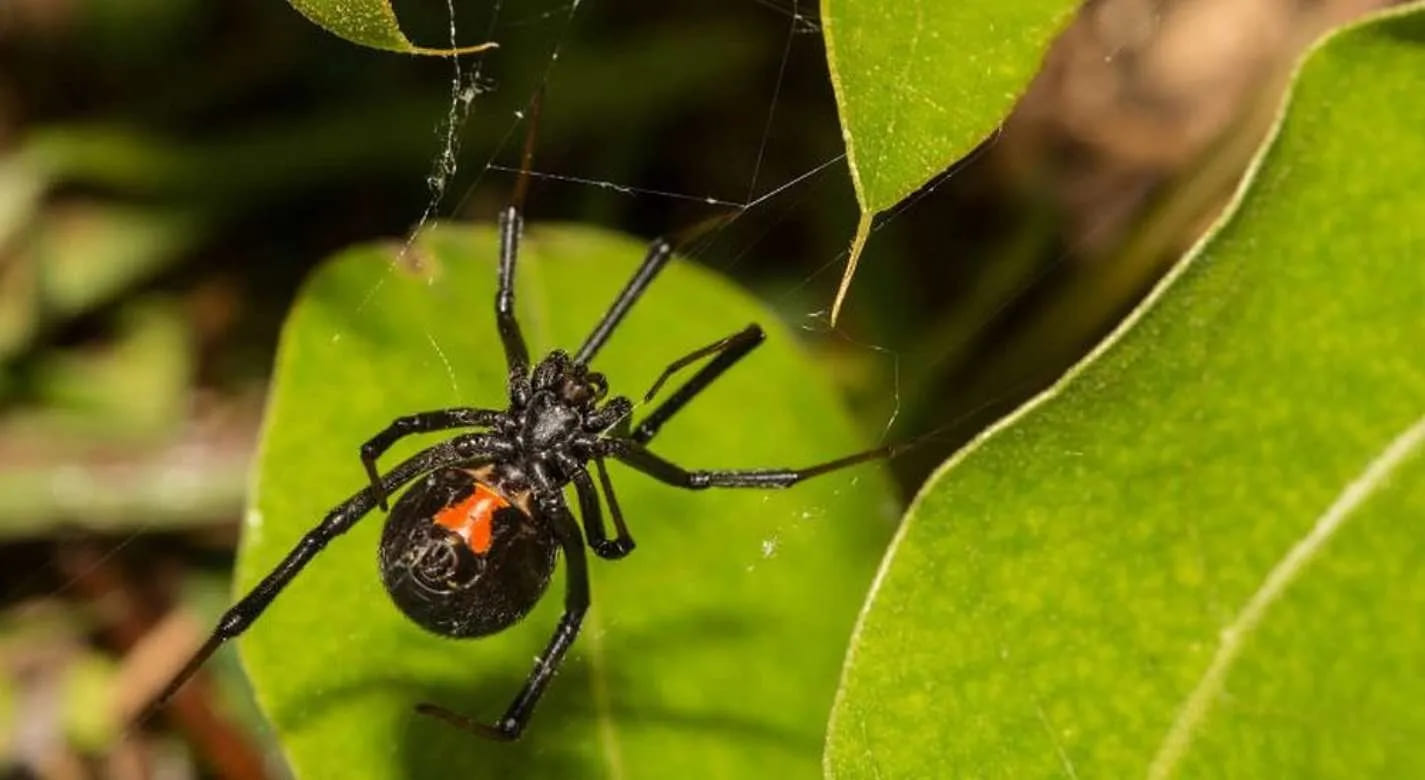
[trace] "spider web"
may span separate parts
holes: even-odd
[[[593,171],[542,166],[538,139],[528,176],[542,185],[524,206],[530,222],[541,220],[540,196],[554,190],[571,190],[615,200],[628,199],[659,212],[674,204],[697,219],[732,214],[728,222],[681,249],[682,253],[728,276],[760,256],[768,236],[819,188],[841,187],[849,201],[850,185],[842,152],[809,161],[798,171],[786,176],[785,165],[770,165],[789,70],[797,57],[821,57],[819,24],[805,8],[812,0],[739,0],[762,11],[762,21],[782,35],[775,78],[763,88],[764,103],[757,107],[761,128],[753,149],[740,151],[752,162],[740,187],[722,191],[692,191],[657,180],[623,181]],[[433,220],[461,215],[478,196],[490,193],[496,202],[505,203],[522,173],[518,160],[528,118],[521,107],[503,116],[491,109],[491,85],[512,75],[495,73],[489,59],[451,63],[449,108],[435,132],[439,142],[427,178],[428,194],[398,255],[358,306],[380,307],[382,287]],[[900,353],[830,323],[825,305],[806,307],[805,300],[829,301],[846,254],[837,251],[768,302],[781,313],[793,312],[794,324],[813,337],[837,341],[842,349],[861,352],[883,368],[893,389],[892,407],[880,427],[882,439],[888,436],[900,412]],[[796,502],[793,508],[769,495],[759,498],[766,526],[759,541],[740,544],[728,551],[730,569],[750,577],[793,571],[784,560],[799,546],[856,488],[861,477],[853,474],[831,491],[832,498]],[[495,0],[487,27],[478,35],[459,35],[453,0],[447,0],[450,40],[499,39],[509,24],[540,24],[550,28],[549,49],[533,86],[519,95],[503,94],[504,102],[528,107],[536,94],[549,87],[544,110],[557,109],[559,77],[579,24],[591,22],[612,0],[579,0],[517,18],[507,18],[511,5]],[[599,741],[613,776],[623,759],[606,684],[612,662],[606,644],[627,640],[626,634],[612,630],[619,620],[616,612],[594,611],[587,618],[577,651],[590,667],[590,696],[600,717]],[[422,334],[434,361],[444,368],[453,398],[465,400],[441,332],[426,328]],[[471,121],[495,124],[499,141],[491,148],[462,147],[462,128]],[[824,108],[825,121],[835,128],[836,114],[828,88]],[[888,500],[880,509],[887,526],[901,508]],[[674,223],[655,228],[667,236],[690,225]],[[490,326],[483,310],[478,324]]]
[[[514,96],[497,83],[513,74],[497,73],[486,58],[452,59],[447,112],[434,130],[438,143],[426,180],[428,194],[399,253],[357,308],[380,305],[380,290],[421,234],[436,219],[459,216],[479,191],[504,203],[521,175],[541,183],[546,194],[552,189],[582,190],[610,198],[629,198],[657,210],[669,204],[700,208],[712,215],[733,215],[724,223],[679,252],[729,277],[764,254],[765,241],[801,206],[837,187],[849,202],[850,183],[844,151],[805,161],[797,171],[772,180],[768,165],[779,130],[779,112],[785,99],[789,69],[812,58],[824,68],[820,23],[812,0],[740,0],[750,8],[763,10],[758,23],[781,36],[775,74],[762,90],[764,103],[745,109],[760,116],[760,132],[751,150],[742,150],[751,161],[741,191],[689,191],[654,180],[628,181],[604,177],[593,170],[542,168],[538,137],[529,171],[518,164],[528,119],[526,110],[540,91],[551,90],[544,109],[557,108],[557,85],[581,24],[593,23],[614,5],[611,0],[575,0],[540,10],[524,10],[517,15],[503,0],[492,2],[485,26],[476,34],[460,34],[454,0],[446,0],[448,44],[453,48],[469,40],[501,40],[503,31],[530,25],[546,26],[548,53],[537,66],[533,86]],[[763,299],[811,339],[826,342],[855,355],[879,374],[875,384],[888,396],[879,419],[861,420],[876,436],[871,446],[909,439],[894,429],[902,410],[902,354],[898,349],[865,337],[848,324],[832,325],[829,305],[849,253],[838,236],[839,249],[829,252],[792,284]],[[748,550],[748,569],[775,557],[785,524],[799,525],[825,514],[825,507],[808,506],[779,524],[772,522],[760,550]],[[440,333],[426,328],[422,334],[435,362],[442,367],[454,398],[466,402]],[[956,173],[958,167],[875,220],[872,233],[882,231]],[[462,148],[462,129],[475,120],[496,126],[498,141],[491,146]],[[998,396],[915,440],[933,441],[1000,401]],[[481,111],[487,97],[503,88],[505,100],[519,106],[503,116],[495,110]],[[838,114],[829,87],[821,100],[822,121],[835,128]],[[526,218],[535,223],[542,219],[538,196],[525,204]],[[663,235],[675,234],[688,223],[658,225]],[[996,142],[998,134],[971,156],[976,158]]]
[[[758,221],[750,238],[723,226],[682,252],[729,276],[758,257],[767,236],[794,210],[815,195],[815,187],[849,187],[843,153],[811,161],[796,174],[772,178],[767,163],[777,131],[787,75],[796,58],[820,58],[820,27],[811,0],[740,0],[766,11],[764,23],[780,31],[784,39],[773,82],[766,86],[761,125],[744,188],[739,191],[690,191],[652,181],[620,181],[585,170],[541,169],[538,150],[529,177],[553,188],[576,188],[650,204],[680,203],[706,207],[712,213],[734,213],[731,222]],[[489,59],[450,59],[449,97],[445,113],[434,126],[435,148],[426,177],[427,196],[424,203],[411,205],[413,225],[383,278],[369,289],[355,310],[382,306],[382,288],[420,236],[435,220],[458,215],[483,185],[496,192],[512,190],[522,168],[507,162],[519,150],[527,117],[519,110],[507,115],[479,113],[486,96],[499,87]],[[865,338],[846,325],[831,326],[828,305],[848,253],[844,249],[821,257],[815,268],[766,301],[782,313],[794,312],[795,326],[816,338],[834,340],[881,366],[890,394],[890,409],[876,426],[881,443],[896,439],[893,430],[901,411],[901,352]],[[612,0],[577,0],[514,18],[503,0],[491,1],[487,26],[477,34],[461,33],[454,0],[445,0],[450,47],[472,40],[500,40],[500,31],[516,25],[544,25],[552,28],[536,91],[559,77],[562,56],[578,25]],[[768,516],[767,531],[759,545],[730,551],[736,564],[749,572],[776,564],[785,540],[823,519],[832,507],[808,501],[793,513]],[[422,334],[435,361],[443,368],[454,398],[465,398],[440,333],[424,328]],[[581,641],[595,667],[603,665],[603,634],[614,620],[592,617]],[[472,120],[504,126],[494,147],[465,146],[463,131]],[[913,198],[878,220],[873,230],[882,230],[916,202]],[[137,533],[110,549],[94,566],[119,554]],[[856,490],[860,478],[853,473],[833,495]],[[828,91],[824,120],[834,125],[837,116]],[[719,242],[735,246],[720,253],[711,250]],[[887,516],[898,515],[899,506],[885,506]],[[669,224],[663,230],[672,234],[685,225]],[[526,106],[534,96],[533,90],[517,102]],[[538,204],[530,203],[528,209],[538,221]],[[65,590],[82,575],[76,575],[59,590]],[[595,699],[606,699],[608,694],[595,691]],[[805,300],[825,302],[807,308]],[[462,184],[462,174],[472,179]]]
[[[594,170],[542,167],[538,138],[530,171],[523,171],[517,156],[525,135],[525,110],[537,92],[551,88],[544,109],[556,108],[566,52],[578,55],[576,35],[582,25],[595,23],[618,5],[610,0],[575,0],[543,9],[515,11],[502,0],[494,0],[479,34],[459,34],[453,0],[446,0],[450,46],[473,40],[501,40],[505,31],[537,25],[547,28],[547,51],[532,85],[516,95],[498,83],[514,74],[496,72],[485,57],[451,61],[448,111],[434,132],[439,142],[427,178],[428,196],[388,273],[394,270],[420,234],[435,219],[460,216],[479,192],[503,203],[522,174],[543,185],[544,192],[582,190],[610,198],[634,200],[659,213],[669,204],[705,208],[704,215],[733,215],[726,223],[680,251],[710,268],[734,277],[748,264],[767,257],[766,240],[812,199],[832,197],[852,198],[844,151],[797,161],[798,168],[770,180],[767,164],[783,124],[779,119],[790,68],[815,59],[819,74],[824,62],[816,4],[810,0],[739,0],[748,8],[764,12],[747,19],[781,37],[775,73],[761,90],[764,102],[745,109],[760,118],[760,133],[750,149],[740,150],[750,161],[742,191],[696,191],[653,180],[630,181],[602,176]],[[849,255],[844,243],[849,234],[833,241],[838,248],[824,254],[792,284],[762,298],[813,340],[829,342],[875,369],[875,385],[888,399],[879,405],[881,417],[865,422],[880,444],[906,438],[894,430],[902,409],[902,355],[898,349],[857,332],[854,325],[831,325],[828,306]],[[964,167],[962,163],[875,220],[873,234],[885,230]],[[496,143],[462,150],[462,131],[473,120],[498,128]],[[440,334],[426,330],[423,335],[457,398],[461,396],[456,372],[442,347]],[[819,98],[822,123],[835,129],[838,115],[829,87]],[[502,116],[492,104],[484,113],[474,109],[496,91],[519,107]],[[694,217],[657,225],[653,230],[668,236],[698,221]],[[984,408],[999,402],[998,396],[936,430],[948,432]],[[1027,288],[1041,280],[1069,255],[1069,249],[1023,284]],[[538,223],[544,215],[537,196],[524,206],[527,219]],[[999,141],[998,131],[965,162],[976,160]],[[360,304],[362,309],[379,297],[379,281]],[[1007,296],[1001,308],[1009,306],[1017,296]]]
[[[679,252],[734,279],[745,265],[766,257],[766,241],[798,208],[836,188],[849,200],[851,191],[844,150],[798,162],[800,169],[771,178],[768,163],[775,149],[790,68],[813,59],[824,68],[820,21],[814,0],[739,0],[745,7],[762,11],[755,23],[781,36],[775,73],[762,88],[763,103],[746,107],[747,114],[759,114],[761,130],[751,149],[741,150],[750,160],[743,189],[691,190],[652,179],[624,180],[581,168],[542,167],[538,137],[529,170],[518,161],[528,119],[526,110],[538,93],[558,86],[569,54],[579,55],[577,35],[583,25],[597,24],[618,6],[613,0],[570,0],[537,10],[492,0],[484,24],[473,32],[458,25],[455,0],[445,0],[446,30],[451,48],[473,40],[502,40],[511,29],[545,27],[547,53],[536,66],[533,86],[509,87],[500,83],[517,74],[501,73],[488,57],[451,58],[448,109],[433,131],[437,144],[426,179],[428,193],[397,256],[357,308],[380,304],[381,289],[423,232],[437,219],[462,217],[478,193],[505,203],[522,175],[543,185],[543,190],[585,191],[609,198],[633,200],[657,213],[670,204],[705,208],[705,214],[733,216]],[[878,418],[863,413],[862,422],[880,445],[912,438],[895,428],[902,411],[902,351],[864,335],[851,324],[831,324],[829,304],[850,253],[842,240],[850,235],[837,237],[838,248],[824,254],[791,284],[761,298],[811,339],[831,343],[877,369],[876,387],[887,397]],[[872,235],[886,229],[999,142],[1003,125],[967,158],[874,220]],[[1027,393],[1038,381],[1028,378],[930,431],[914,436],[914,441],[960,440],[962,424],[1005,400]],[[463,399],[456,369],[442,344],[441,332],[422,330],[434,360],[443,369],[454,398]],[[496,143],[462,148],[463,130],[474,121],[496,128]],[[1043,281],[1074,252],[1069,245],[1022,282],[1020,293]],[[833,95],[827,87],[821,101],[822,121],[834,129],[838,121]],[[663,222],[654,230],[672,236],[698,220],[684,217],[683,221]],[[537,196],[524,205],[526,220],[537,223],[545,218]],[[518,108],[502,109],[485,100],[496,93]],[[1019,298],[1007,294],[989,319],[995,318]],[[550,89],[546,112],[560,100],[556,89]]]
[[[776,204],[791,209],[808,196],[808,185],[820,183],[850,187],[843,152],[810,163],[801,172],[779,181],[768,181],[764,172],[790,65],[795,57],[822,57],[819,23],[810,0],[744,0],[770,13],[762,14],[762,23],[780,28],[782,40],[775,77],[765,94],[761,129],[744,193],[739,197],[730,194],[680,190],[650,181],[617,181],[577,171],[540,169],[538,148],[529,169],[500,162],[509,147],[519,147],[527,118],[521,110],[509,117],[499,145],[488,152],[476,174],[451,211],[459,211],[486,179],[504,177],[500,187],[511,188],[521,174],[550,187],[584,188],[643,201],[662,201],[702,205],[714,212],[732,212],[731,221],[680,251],[727,275],[756,254],[763,234],[777,227],[775,214],[761,232],[720,257],[708,250],[730,232],[731,223]],[[443,126],[443,144],[432,165],[429,199],[406,243],[406,248],[441,208],[459,165],[459,128],[470,116],[470,99],[478,93],[484,58],[470,71],[453,62],[449,112]],[[826,307],[802,312],[798,327],[821,337],[829,337],[874,356],[890,369],[893,406],[880,429],[883,440],[901,413],[901,357],[894,349],[862,341],[842,328],[832,327]],[[535,91],[543,90],[559,78],[560,59],[581,17],[598,13],[603,0],[575,0],[537,15],[534,20],[557,20],[557,29]],[[844,250],[825,262],[770,304],[783,311],[810,286],[835,284],[835,273],[847,259]],[[797,525],[824,515],[826,509],[809,507],[781,523],[774,523],[746,569],[753,570],[759,561],[775,558],[785,522]],[[460,395],[454,372],[439,344],[439,335],[426,333],[426,337],[446,371],[453,391]],[[486,36],[496,40],[504,3],[495,3]],[[450,46],[457,46],[454,0],[448,0]],[[835,124],[837,114],[827,90],[824,115],[826,123]],[[664,225],[663,234],[674,234],[682,225]],[[522,104],[533,103],[533,92]]]
[[[770,182],[766,168],[772,140],[777,133],[788,70],[798,59],[821,58],[820,24],[813,0],[738,0],[764,12],[759,23],[780,33],[782,44],[773,81],[764,87],[765,103],[747,110],[760,112],[762,128],[742,192],[698,192],[662,186],[656,181],[619,181],[581,170],[541,170],[538,150],[529,177],[552,187],[583,188],[648,203],[675,202],[701,205],[716,213],[735,212],[734,221],[763,217],[751,237],[735,236],[724,226],[681,252],[729,276],[757,258],[764,240],[790,213],[817,195],[813,187],[848,187],[844,152],[809,161],[800,172]],[[458,214],[482,185],[503,193],[511,190],[522,169],[504,162],[515,154],[523,139],[524,112],[479,115],[482,99],[500,89],[496,74],[486,57],[451,58],[446,113],[433,125],[434,148],[425,180],[428,195],[422,204],[411,204],[412,226],[385,276],[366,291],[355,312],[381,305],[383,286],[423,231],[436,220]],[[889,408],[881,421],[870,424],[880,444],[897,439],[893,429],[902,411],[902,354],[896,348],[866,339],[846,325],[831,326],[828,305],[848,253],[843,249],[822,257],[815,268],[765,301],[782,313],[793,312],[794,325],[812,337],[833,340],[866,356],[880,368],[890,395]],[[613,5],[612,0],[574,0],[536,11],[512,11],[506,0],[491,0],[486,23],[471,32],[457,23],[456,0],[445,0],[446,36],[451,48],[475,40],[500,40],[504,30],[535,25],[551,28],[537,89],[558,78],[562,57],[578,26]],[[421,334],[457,400],[465,395],[439,333],[425,328]],[[494,146],[466,148],[462,132],[472,120],[503,126]],[[747,566],[775,557],[781,532],[775,524]],[[883,230],[929,191],[923,191],[878,219],[872,231]],[[99,559],[100,564],[115,556],[147,529],[146,525],[110,549]],[[816,518],[823,510],[811,506],[789,520],[798,523]],[[828,91],[824,107],[824,122],[835,124],[837,115]],[[720,240],[740,245],[718,256],[707,250]],[[808,299],[825,303],[808,308],[794,308]],[[81,574],[62,584],[57,592],[66,591]],[[518,102],[527,105],[535,92],[527,91]],[[685,225],[670,224],[663,227],[670,234]],[[329,338],[338,342],[345,334],[335,331]],[[537,202],[528,208],[539,220]],[[462,173],[472,180],[459,187]]]
[[[778,130],[778,115],[789,68],[797,58],[822,57],[819,25],[814,4],[806,0],[742,0],[750,6],[763,10],[762,23],[780,31],[782,43],[773,82],[764,89],[761,128],[743,193],[686,191],[652,182],[619,181],[578,170],[541,169],[537,140],[533,167],[523,174],[547,187],[580,188],[654,204],[680,203],[708,207],[709,214],[733,214],[727,223],[679,251],[725,274],[734,274],[744,263],[756,258],[766,235],[777,229],[787,213],[812,196],[813,187],[842,187],[849,194],[844,152],[811,162],[799,173],[769,182],[766,167],[771,142]],[[527,117],[521,108],[504,117],[488,112],[475,120],[504,126],[492,148],[462,149],[462,133],[483,98],[495,89],[489,59],[478,57],[465,60],[452,58],[448,108],[435,133],[439,143],[426,178],[428,195],[387,275],[395,271],[422,232],[438,219],[459,214],[480,188],[509,192],[522,172],[520,165],[507,163],[522,144]],[[446,0],[447,32],[452,48],[465,39],[500,40],[502,29],[537,24],[551,28],[548,49],[533,90],[520,96],[517,105],[528,106],[537,92],[559,82],[561,60],[579,26],[604,10],[605,0],[577,0],[517,16],[500,0],[491,3],[488,21],[480,35],[460,35],[454,0]],[[799,328],[817,338],[830,339],[878,364],[891,395],[889,410],[879,428],[882,443],[887,440],[901,411],[900,353],[895,349],[865,340],[842,326],[832,327],[826,306],[819,306],[793,315]],[[794,312],[807,298],[828,300],[847,253],[843,250],[825,258],[815,269],[769,301],[777,310]],[[461,394],[456,372],[441,344],[440,334],[426,329],[423,335],[457,397]],[[761,219],[750,239],[733,235],[732,224],[750,217]],[[378,304],[385,277],[374,285],[358,306],[358,311]],[[835,124],[837,115],[828,89],[823,109],[826,123]],[[530,219],[539,221],[538,202],[525,206]],[[686,225],[664,225],[663,233],[673,234]],[[719,243],[736,245],[719,253],[709,251]],[[462,173],[472,179],[462,187],[456,187]]]
[[[512,189],[521,168],[503,162],[523,141],[524,112],[476,117],[483,98],[498,89],[488,59],[479,56],[450,59],[449,93],[445,114],[433,126],[435,145],[426,179],[426,202],[412,207],[412,226],[386,272],[362,297],[354,313],[382,305],[383,288],[423,232],[439,219],[458,214],[483,184],[508,192]],[[721,213],[732,209],[737,220],[777,206],[788,212],[807,201],[811,184],[850,186],[843,168],[844,153],[811,162],[801,173],[769,183],[765,169],[770,142],[778,128],[778,112],[789,65],[798,57],[820,57],[820,26],[813,0],[739,0],[766,12],[763,21],[784,35],[774,83],[767,85],[762,126],[744,192],[693,192],[658,186],[658,182],[625,182],[577,171],[539,169],[537,162],[527,175],[551,186],[591,189],[648,202],[681,202],[699,204]],[[557,78],[562,56],[579,23],[610,4],[610,0],[574,0],[534,12],[513,13],[505,0],[490,0],[487,24],[470,34],[457,23],[456,0],[445,0],[446,36],[452,49],[467,40],[500,40],[502,30],[531,25],[552,26],[537,89]],[[836,340],[873,354],[886,368],[893,391],[892,408],[881,427],[884,441],[900,413],[900,353],[892,348],[861,340],[843,326],[831,327],[825,306],[803,311],[797,326],[803,331]],[[706,250],[727,232],[722,228],[680,251],[728,275],[756,257],[761,240],[784,218],[774,213],[753,237],[717,261]],[[810,287],[820,287],[827,302],[847,253],[843,251],[829,257],[769,303],[783,312]],[[145,524],[108,549],[84,570],[66,578],[52,593],[64,593],[90,571],[118,556],[150,528]],[[425,328],[422,334],[456,398],[463,398],[458,376],[438,333]],[[488,148],[465,148],[462,131],[475,120],[504,125],[497,143]],[[773,524],[760,549],[748,551],[748,569],[776,556],[784,526]],[[810,506],[788,521],[798,523],[813,520],[825,512]],[[827,99],[824,121],[836,122],[835,108]],[[471,182],[457,189],[458,178],[474,166]],[[526,106],[535,94],[530,90],[519,102]],[[331,341],[341,341],[343,332],[331,333]],[[666,225],[671,234],[683,225]]]

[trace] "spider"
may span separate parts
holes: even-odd
[[[514,311],[514,279],[522,226],[522,186],[499,217],[499,262],[495,318],[508,369],[508,407],[503,410],[459,407],[401,416],[366,442],[359,454],[371,484],[332,509],[262,581],[224,614],[207,640],[145,710],[144,718],[160,707],[222,644],[242,634],[322,549],[376,507],[388,510],[388,497],[414,481],[389,510],[380,542],[379,567],[386,590],[403,613],[426,630],[454,639],[492,635],[520,621],[542,597],[561,551],[567,568],[563,615],[523,687],[497,722],[491,726],[430,703],[417,704],[416,710],[483,737],[509,741],[521,736],[537,703],[575,639],[590,602],[585,544],[599,557],[616,561],[635,549],[604,464],[612,458],[663,483],[691,490],[710,488],[784,488],[808,478],[895,453],[903,445],[881,447],[801,469],[688,470],[651,452],[646,446],[679,410],[765,339],[756,323],[670,363],[644,397],[649,401],[677,371],[702,359],[712,358],[636,425],[631,425],[632,401],[620,395],[609,399],[606,377],[588,368],[595,356],[673,254],[673,244],[660,238],[651,245],[642,263],[576,353],[554,350],[533,366]],[[378,458],[405,435],[474,428],[425,449],[380,475]],[[582,520],[582,532],[562,493],[572,484]],[[613,524],[612,538],[605,524],[599,490]]]

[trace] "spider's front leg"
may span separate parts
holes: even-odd
[[[629,311],[672,257],[673,245],[665,239],[657,239],[649,247],[641,264],[587,338],[574,357],[574,362],[579,365],[588,365]]]
[[[519,207],[513,203],[500,213],[498,225],[499,239],[499,259],[498,284],[495,302],[497,328],[504,348],[509,375],[522,374],[527,370],[529,363],[528,349],[522,335],[515,312],[515,271],[523,222]]]
[[[590,593],[583,539],[559,489],[550,485],[538,474],[536,480],[544,485],[535,489],[535,506],[540,518],[545,521],[560,543],[567,568],[564,611],[543,654],[537,658],[534,667],[525,684],[497,724],[489,725],[472,719],[432,703],[422,703],[416,706],[417,712],[439,718],[454,726],[483,737],[504,741],[516,740],[526,727],[533,710],[575,639],[590,604]]]
[[[501,415],[497,410],[459,407],[414,414],[400,417],[361,446],[361,459],[371,485],[371,489],[383,511],[388,510],[387,491],[383,488],[376,464],[377,459],[397,441],[408,435],[465,427],[492,427]]]

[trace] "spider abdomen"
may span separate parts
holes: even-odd
[[[498,632],[520,620],[536,604],[546,588],[555,566],[556,539],[536,524],[526,510],[483,479],[484,473],[449,467],[433,473],[411,487],[393,506],[381,536],[380,566],[383,583],[394,602],[412,621],[437,634],[459,638],[484,636]]]

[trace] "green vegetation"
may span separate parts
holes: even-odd
[[[1425,514],[1425,367],[1420,360],[1425,337],[1424,221],[1425,107],[1411,97],[1425,58],[1425,13],[1416,10],[1342,32],[1314,52],[1298,74],[1289,106],[1230,216],[1176,270],[1125,326],[1057,386],[946,465],[921,493],[905,522],[854,640],[830,735],[827,769],[842,776],[922,776],[992,771],[996,774],[1319,776],[1403,775],[1420,771],[1425,751],[1404,736],[1425,726],[1415,700],[1425,634],[1415,616],[1425,598],[1425,544],[1413,519]]]
[[[446,56],[476,52],[491,48],[491,43],[449,48],[436,48],[419,46],[410,41],[402,30],[389,0],[289,0],[292,6],[314,22],[345,39],[365,46],[410,54]]]
[[[1425,678],[1425,546],[1415,520],[1425,514],[1425,206],[1424,1],[1352,25],[1304,51],[1322,32],[1383,3],[1099,2],[906,0],[453,3],[380,0],[10,2],[0,9],[0,564],[0,776],[137,776],[154,769],[195,776],[466,777],[1416,776],[1425,766],[1416,686]],[[521,742],[490,744],[413,712],[425,700],[489,721],[502,713],[546,642],[562,603],[562,572],[532,616],[496,637],[460,642],[426,634],[392,606],[378,578],[379,510],[328,546],[234,648],[220,652],[160,716],[132,729],[134,710],[179,665],[234,597],[250,589],[333,506],[366,486],[357,447],[398,415],[458,405],[504,406],[504,361],[492,320],[496,212],[513,197],[532,95],[544,95],[528,190],[518,306],[533,353],[577,346],[656,234],[681,236],[684,250],[597,359],[615,392],[636,399],[669,361],[756,320],[769,340],[666,428],[655,449],[691,467],[802,465],[929,432],[898,457],[780,491],[676,491],[618,466],[612,475],[639,549],[617,564],[591,558],[594,609]],[[405,440],[381,459],[387,468],[438,436]]]
[[[784,491],[678,491],[616,466],[612,474],[639,550],[620,562],[591,561],[594,605],[585,628],[524,739],[512,746],[489,744],[411,712],[417,701],[430,700],[485,719],[501,715],[551,633],[562,601],[560,575],[539,608],[519,625],[495,637],[461,643],[424,633],[389,603],[375,565],[381,518],[375,515],[332,545],[277,601],[241,644],[248,672],[294,766],[305,777],[348,775],[358,766],[365,777],[572,776],[593,770],[624,777],[802,775],[814,773],[846,638],[899,510],[882,475],[872,466]],[[363,486],[358,445],[397,414],[464,404],[504,406],[504,362],[488,311],[494,294],[496,245],[493,229],[451,226],[429,233],[399,262],[397,246],[356,249],[334,260],[309,282],[285,329],[238,569],[238,589],[252,587],[330,507]],[[641,392],[672,359],[756,320],[771,325],[768,342],[667,426],[657,443],[660,452],[702,467],[813,463],[860,446],[833,394],[796,346],[795,337],[750,298],[695,265],[674,263],[632,312],[596,363],[615,387]],[[518,305],[533,352],[576,347],[644,253],[636,241],[585,228],[536,226],[522,247]],[[407,441],[382,461],[389,467],[419,444]]]

